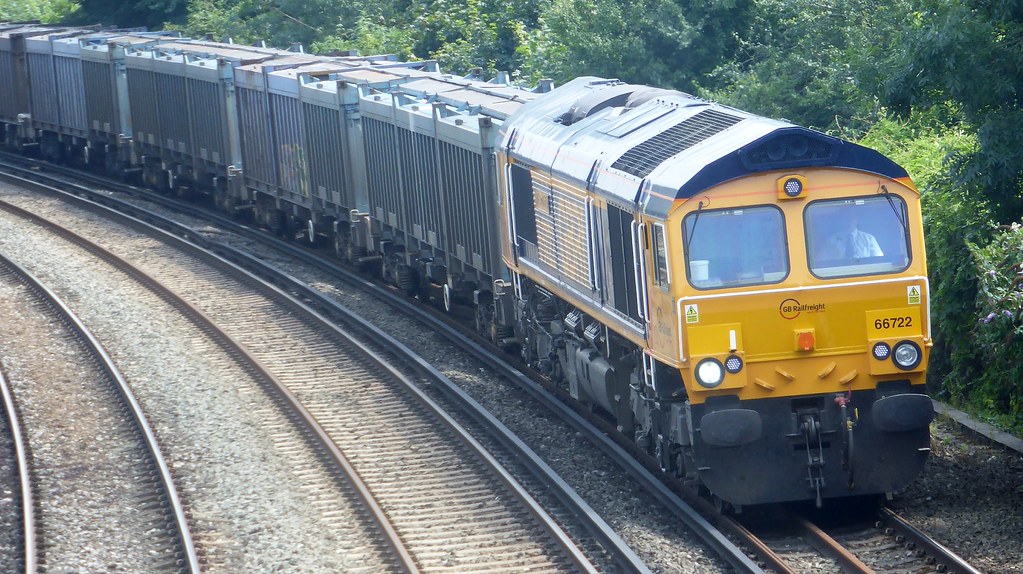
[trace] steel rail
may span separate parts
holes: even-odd
[[[935,559],[938,565],[943,565],[946,572],[954,574],[981,574],[981,572],[972,566],[952,551],[925,534],[887,507],[881,507],[878,511],[880,519],[892,525],[914,543],[923,549],[927,554]]]
[[[0,253],[0,260],[42,299],[49,304],[54,311],[81,340],[89,354],[93,355],[101,369],[114,381],[123,399],[130,407],[132,416],[145,439],[146,447],[159,472],[161,485],[166,495],[177,529],[177,536],[182,548],[185,562],[190,572],[197,574],[202,572],[195,546],[193,542],[185,512],[169,467],[160,448],[156,435],[128,383],[119,370],[111,357],[99,341],[63,300],[32,274]],[[14,206],[0,200],[0,207],[9,210]]]
[[[840,543],[817,526],[803,517],[798,515],[792,517],[795,523],[806,532],[809,537],[809,542],[822,553],[835,560],[844,573],[874,574],[874,570],[865,564]]]
[[[194,254],[238,274],[246,275],[249,281],[275,293],[277,297],[350,344],[360,349],[383,370],[399,382],[480,457],[560,545],[579,572],[595,572],[594,567],[562,528],[496,459],[465,429],[396,368],[336,324],[284,291],[260,279],[251,272],[216,254],[219,253],[244,262],[259,273],[272,275],[278,281],[314,300],[323,297],[308,286],[238,250],[206,240],[196,231],[143,209],[118,202],[118,206],[129,210],[142,218],[126,215],[111,208],[59,190],[45,189],[49,192],[58,191],[79,204],[145,229],[179,245]],[[393,343],[396,355],[417,366],[461,405],[472,417],[485,426],[488,418],[499,426],[489,426],[488,431],[516,456],[531,457],[527,467],[545,469],[549,472],[536,476],[557,492],[557,486],[568,487],[535,453],[514,450],[515,444],[527,449],[523,443],[446,377],[400,343],[372,327],[368,327],[360,317],[334,302],[323,298],[321,302],[330,306],[332,312],[346,318],[352,329],[375,330],[384,338],[375,341],[390,349]],[[322,445],[336,456],[344,457],[312,416],[284,386],[267,373],[280,389],[287,402],[316,425],[316,433],[328,442]],[[625,564],[631,564],[629,571],[643,573],[650,571],[625,543],[618,538],[618,547],[624,548]],[[178,233],[171,233],[149,223],[158,221]],[[408,572],[417,572],[414,561],[409,556]],[[595,512],[587,508],[583,516],[598,518]],[[131,265],[110,253],[110,258],[130,267]],[[213,328],[212,322],[196,309],[196,313]],[[348,465],[353,477],[359,478],[353,467]],[[18,182],[24,185],[42,185],[36,182]],[[395,551],[406,553],[403,546]],[[387,528],[394,529],[387,520]],[[460,392],[464,400],[457,399]],[[616,547],[611,545],[612,555]]]
[[[3,369],[0,364],[0,388],[14,445],[15,456],[21,488],[22,514],[25,559],[24,570],[25,574],[35,574],[37,570],[37,560],[38,554],[35,519],[35,511],[27,449],[24,434],[17,411],[14,398]],[[7,260],[0,253],[0,266]]]
[[[345,281],[360,285],[404,312],[414,315],[437,332],[476,357],[514,383],[591,441],[607,456],[656,498],[664,503],[668,510],[693,530],[715,552],[739,572],[762,573],[763,569],[721,531],[705,518],[706,506],[699,511],[692,504],[700,505],[701,501],[686,501],[647,470],[644,464],[581,415],[510,364],[452,326],[403,297],[398,297],[388,290],[353,271],[339,267],[321,257],[293,244],[270,237],[266,233],[234,221],[218,213],[186,204],[131,186],[84,174],[85,178],[105,186],[115,186],[129,194],[148,200],[179,212],[212,220],[241,234],[272,246]],[[73,197],[81,194],[110,209],[123,210],[147,221],[165,221],[159,215],[104,194],[76,186],[76,191],[66,191]],[[600,520],[591,533],[623,563],[629,563],[628,555],[635,554],[604,521]],[[206,248],[214,248],[215,243],[191,228],[172,221],[160,224]],[[566,500],[558,493],[562,503],[576,508],[577,516],[600,517],[572,490],[570,497],[578,501]],[[307,297],[341,309],[340,305],[295,279],[284,275],[286,280],[303,289]],[[226,255],[237,251],[220,244],[217,249]],[[449,381],[443,385],[457,395],[457,386]],[[77,178],[84,175],[74,170],[67,170]],[[740,532],[732,530],[737,535],[744,538]],[[250,258],[262,267],[260,261]]]
[[[126,271],[145,287],[180,311],[201,330],[205,332],[232,356],[237,358],[244,368],[292,408],[315,437],[316,445],[330,454],[332,460],[341,470],[348,480],[397,559],[401,570],[409,574],[418,574],[419,569],[391,522],[353,466],[311,414],[291,392],[236,340],[218,328],[214,322],[200,310],[151,277],[116,255],[71,231],[16,206],[0,201],[0,207],[53,230],[119,269]],[[177,240],[181,238],[167,236]]]

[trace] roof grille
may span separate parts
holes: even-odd
[[[710,109],[702,111],[659,134],[639,144],[621,156],[611,167],[643,179],[665,160],[701,142],[739,122],[745,118]]]

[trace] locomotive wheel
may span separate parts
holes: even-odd
[[[511,338],[514,334],[514,330],[510,327],[506,325],[499,325],[495,322],[491,320],[490,333],[490,337],[493,343],[501,346],[503,340]]]

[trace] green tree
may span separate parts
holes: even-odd
[[[43,23],[58,23],[71,18],[79,6],[74,0],[9,0],[0,4],[0,21],[26,21],[37,20]]]
[[[973,326],[973,341],[984,368],[964,386],[968,393],[963,393],[972,405],[986,412],[998,413],[997,419],[1001,424],[1018,432],[1023,431],[1023,341],[1023,249],[1023,228],[1018,221],[1010,224],[992,228],[993,240],[984,246],[973,250],[974,264],[979,279],[976,306],[980,316]]]
[[[551,75],[561,81],[582,75],[597,75],[693,92],[704,74],[732,56],[738,48],[736,33],[747,25],[751,3],[747,0],[721,0],[706,2],[683,0],[639,0],[632,2],[617,0],[552,0],[540,16],[540,32],[531,39],[532,58],[555,65]]]
[[[523,67],[523,52],[519,49],[525,40],[527,30],[537,25],[539,8],[535,0],[417,0],[411,6],[410,25],[413,30],[414,52],[418,57],[438,59],[445,70],[465,74],[480,67],[488,77],[498,70],[515,71]]]
[[[952,102],[960,117],[977,134],[977,146],[956,156],[952,162],[954,183],[963,186],[975,196],[981,195],[992,203],[996,217],[1003,222],[1016,221],[1023,213],[1023,146],[1019,145],[1019,126],[1023,125],[1023,112],[1020,99],[1023,89],[1023,3],[1016,0],[926,0],[903,18],[905,32],[880,69],[885,71],[877,77],[884,90],[884,100],[899,111],[906,112],[912,108],[943,105]]]
[[[351,24],[358,22],[364,5],[356,0],[339,1],[329,0],[190,0],[187,20],[182,28],[186,34],[197,37],[210,32],[216,37],[230,37],[240,43],[252,43],[264,40],[268,45],[285,49],[294,44],[301,44],[308,49],[312,45],[336,34],[339,23],[343,22],[355,29]],[[350,40],[354,38],[353,34],[343,39]]]
[[[891,18],[902,0],[887,3],[879,0],[760,0],[755,5],[749,27],[743,31],[739,56],[724,63],[702,82],[702,95],[766,116],[786,118],[796,123],[854,139],[864,133],[877,119],[878,108],[871,84],[858,81],[858,69],[875,65],[870,53],[875,47],[882,49],[897,36],[898,23]]]
[[[336,33],[312,44],[310,49],[315,53],[327,53],[354,50],[363,55],[393,54],[402,60],[408,61],[417,59],[412,52],[413,40],[411,31],[406,27],[392,27],[368,17],[361,17],[354,27],[349,28],[338,26]]]
[[[125,2],[121,0],[80,0],[80,9],[75,13],[73,21],[79,24],[105,24],[124,28],[133,27],[146,27],[150,29],[159,29],[167,23],[183,23],[187,17],[188,0],[138,0]]]

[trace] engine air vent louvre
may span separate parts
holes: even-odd
[[[731,115],[717,110],[709,109],[700,112],[634,147],[620,157],[611,167],[643,179],[666,159],[701,142],[741,121],[743,117]]]

